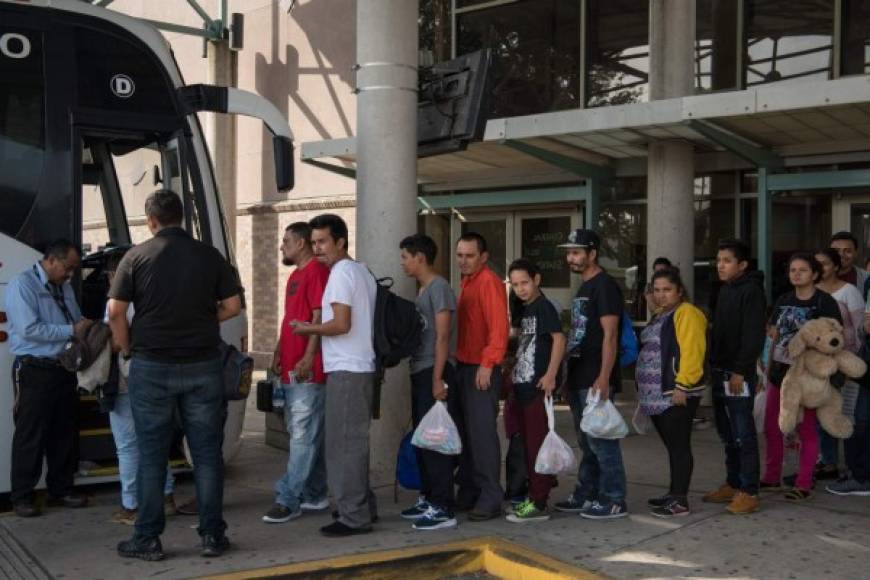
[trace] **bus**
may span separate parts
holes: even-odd
[[[106,259],[112,254],[150,237],[144,219],[144,197],[157,188],[170,189],[181,195],[185,211],[184,226],[194,237],[215,247],[233,265],[234,255],[209,154],[197,112],[245,115],[261,119],[273,137],[276,187],[283,192],[293,187],[293,136],[287,122],[275,106],[258,95],[231,88],[202,85],[185,85],[169,44],[151,24],[78,0],[0,0],[0,493],[10,492],[13,391],[4,295],[10,279],[39,260],[47,243],[64,237],[83,247],[82,271],[73,281],[84,316],[102,320],[107,298]],[[79,467],[77,484],[117,479],[117,462],[107,414],[100,411],[96,396],[79,395]],[[229,461],[239,447],[244,417],[244,401],[230,401],[225,430],[224,456]],[[243,314],[222,324],[222,339],[243,351],[247,351],[247,320]],[[172,463],[182,469],[187,466],[181,440],[175,444]]]

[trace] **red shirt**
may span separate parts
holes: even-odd
[[[457,307],[458,335],[456,357],[459,362],[490,368],[501,363],[506,353],[509,329],[507,302],[505,285],[491,269],[484,267],[476,273],[462,279],[460,296]]]
[[[310,337],[293,334],[290,322],[294,320],[312,321],[313,311],[321,309],[322,297],[329,275],[329,269],[313,257],[304,268],[297,268],[289,277],[286,288],[285,313],[281,328],[280,343],[280,360],[282,372],[281,380],[285,383],[289,383],[289,373],[304,355]],[[325,383],[325,378],[320,347],[316,352],[312,370],[313,375],[311,382],[321,384]]]

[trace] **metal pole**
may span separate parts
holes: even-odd
[[[758,268],[764,275],[764,281],[766,294],[769,302],[772,294],[772,195],[768,185],[768,169],[764,167],[759,167],[757,177],[758,196],[757,221],[757,258]]]
[[[402,238],[416,232],[417,70],[418,44],[418,0],[357,0],[357,201],[355,246],[357,255],[379,277],[389,276],[395,279],[393,289],[408,299],[414,296],[415,284],[404,275],[400,267],[398,245]],[[372,484],[393,482],[396,446],[407,428],[410,409],[408,367],[404,364],[389,371],[382,391],[380,419],[372,424],[371,439]],[[449,248],[440,248],[441,252],[452,254]]]

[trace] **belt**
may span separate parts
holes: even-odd
[[[61,364],[57,359],[46,357],[42,357],[27,355],[17,357],[17,360],[21,362],[21,364],[38,368],[55,369],[61,369],[63,368]]]

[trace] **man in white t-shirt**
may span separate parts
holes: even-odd
[[[326,388],[326,457],[328,485],[337,504],[337,520],[320,531],[327,536],[340,537],[370,532],[377,513],[375,499],[369,484],[369,434],[375,383],[375,355],[372,337],[376,292],[375,278],[365,265],[352,259],[348,254],[348,229],[342,218],[333,214],[322,214],[311,220],[312,240],[315,257],[330,268],[330,275],[322,299],[322,324],[311,324],[301,321],[291,321],[295,334],[322,336],[323,370],[327,373]]]

